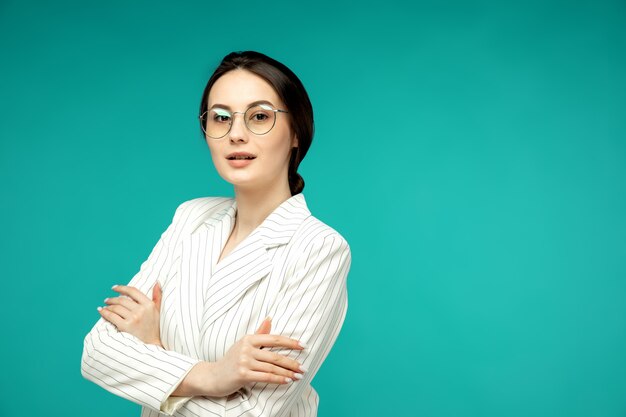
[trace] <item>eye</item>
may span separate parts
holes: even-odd
[[[268,120],[270,116],[268,114],[261,112],[256,112],[258,113],[254,113],[251,117],[251,120],[256,122],[260,122]]]
[[[267,105],[261,104],[250,108],[248,111],[248,121],[255,124],[264,124],[271,121],[274,115],[271,107]]]
[[[211,110],[211,120],[212,120],[218,123],[227,123],[229,122],[231,118],[231,114],[226,110],[218,108],[215,108]]]

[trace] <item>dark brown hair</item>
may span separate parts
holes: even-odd
[[[271,85],[287,108],[291,128],[298,138],[298,147],[292,148],[288,170],[288,180],[292,196],[301,192],[305,184],[303,179],[297,172],[298,166],[305,156],[312,142],[314,131],[313,109],[307,93],[300,79],[285,65],[261,53],[253,51],[231,52],[224,57],[208,81],[203,93],[200,105],[200,116],[207,110],[209,93],[215,82],[224,74],[235,69],[244,69],[261,77]]]

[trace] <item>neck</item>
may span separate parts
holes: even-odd
[[[235,187],[235,198],[237,206],[235,225],[232,233],[235,240],[240,240],[250,234],[256,227],[260,225],[271,212],[282,203],[292,196],[287,182],[279,186],[274,187],[267,189],[243,189],[240,187]]]

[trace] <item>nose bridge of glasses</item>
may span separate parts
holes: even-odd
[[[231,117],[229,123],[227,135],[228,134],[235,136],[241,136],[243,132],[248,132],[252,133],[256,135],[260,134],[264,134],[264,132],[258,130],[260,126],[255,126],[255,123],[250,124],[250,119],[248,115],[253,113],[255,109],[255,106],[253,106],[244,111],[230,111]],[[236,114],[241,114],[241,118],[242,122],[238,127],[234,127]]]
[[[235,115],[240,113],[243,126],[241,126],[245,129],[249,129],[249,128],[245,119],[245,117],[246,111],[243,112],[239,111],[234,111],[229,113],[231,114],[231,119],[229,125],[229,132],[227,133],[231,133],[232,130],[235,123]]]

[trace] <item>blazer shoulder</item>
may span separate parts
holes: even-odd
[[[292,266],[297,276],[308,271],[324,271],[320,275],[315,272],[311,277],[318,283],[341,282],[345,285],[347,276],[351,266],[352,257],[350,245],[340,232],[312,215],[305,219],[294,235],[290,244],[293,250],[287,252],[290,259],[288,259],[289,271]],[[293,282],[293,275],[285,278],[289,282]],[[320,265],[325,265],[322,269]]]
[[[348,242],[340,232],[316,217],[310,214],[303,222],[294,235],[295,240],[299,241],[302,243],[311,244],[315,246],[321,246],[332,243],[350,251],[350,246]]]
[[[218,213],[232,204],[232,198],[224,197],[198,197],[180,203],[176,209],[173,220],[174,223],[180,226],[190,227],[193,230],[202,223]]]

